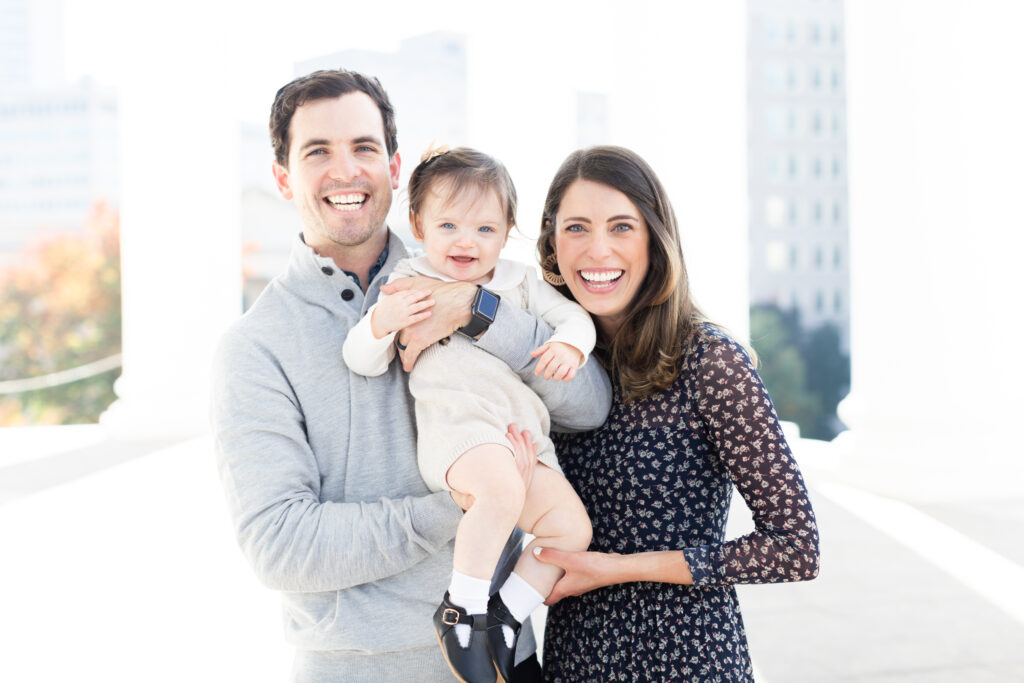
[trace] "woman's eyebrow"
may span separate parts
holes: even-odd
[[[562,223],[569,222],[580,222],[591,223],[591,219],[584,217],[566,217],[561,220]]]
[[[624,214],[609,217],[606,222],[612,222],[620,220],[631,220],[636,221],[639,219],[635,216],[626,214]]]

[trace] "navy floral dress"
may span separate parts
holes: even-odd
[[[543,652],[545,681],[754,681],[735,584],[796,581],[814,578],[818,570],[818,531],[807,491],[766,390],[742,347],[715,328],[704,326],[682,360],[680,373],[670,389],[626,404],[616,386],[612,411],[605,425],[596,431],[572,434],[552,434],[564,472],[583,500],[594,526],[592,550],[625,554],[682,549],[695,581],[693,586],[647,582],[621,583],[562,600],[549,609]],[[752,512],[756,531],[726,543],[724,531],[734,485]]]

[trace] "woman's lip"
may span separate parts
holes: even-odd
[[[586,269],[586,271],[592,273],[620,272],[619,276],[613,279],[604,281],[591,281],[584,278],[581,271],[576,271],[576,276],[578,280],[587,291],[598,294],[606,293],[615,289],[622,282],[625,272],[623,269],[610,268],[594,269]]]

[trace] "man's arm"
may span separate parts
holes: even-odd
[[[395,575],[436,554],[453,538],[462,513],[446,491],[421,497],[387,498],[364,502],[320,502],[320,470],[306,437],[305,418],[288,381],[275,359],[248,341],[235,336],[221,345],[215,360],[211,411],[218,467],[240,547],[263,584],[275,589],[298,592],[338,590]]]
[[[611,406],[611,385],[606,373],[598,362],[590,362],[580,367],[575,377],[570,382],[554,381],[533,375],[537,359],[530,355],[530,351],[547,342],[554,330],[532,312],[509,306],[501,306],[494,322],[477,342],[478,346],[507,363],[542,400],[548,408],[554,431],[578,431],[594,429],[603,425]]]
[[[611,386],[606,373],[598,363],[586,363],[571,382],[552,381],[534,375],[533,370],[537,361],[529,352],[548,341],[553,330],[535,314],[512,306],[500,306],[495,321],[478,339],[478,346],[507,363],[544,402],[548,408],[555,431],[579,431],[597,428],[604,423],[611,406]],[[399,340],[408,347],[402,354],[404,369],[411,370],[420,351],[435,342],[454,333],[470,321],[470,307],[476,292],[476,285],[463,282],[444,283],[428,278],[405,278],[388,284],[381,290],[391,293],[405,289],[431,289],[435,302],[431,317],[403,331]]]

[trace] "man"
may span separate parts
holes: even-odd
[[[422,481],[416,464],[413,407],[404,370],[395,363],[380,377],[366,378],[350,373],[342,361],[342,345],[348,331],[375,301],[388,274],[407,251],[385,223],[400,169],[393,109],[378,80],[348,71],[320,71],[290,82],[277,93],[271,115],[275,179],[282,196],[297,203],[304,231],[294,243],[287,271],[270,283],[252,309],[231,327],[219,347],[214,366],[213,421],[219,468],[240,545],[261,580],[283,594],[286,637],[297,648],[294,676],[297,681],[437,681],[451,678],[435,639],[431,616],[450,575],[454,534],[462,512],[447,492],[431,493]],[[554,423],[573,430],[600,426],[610,406],[610,384],[596,363],[587,364],[571,383],[534,378],[529,351],[544,342],[551,331],[529,312],[501,307],[489,329],[470,311],[476,287],[462,283],[436,284],[432,316],[403,334],[408,365],[422,348],[474,322],[479,347],[505,360],[546,401]],[[530,628],[524,627],[517,656],[516,681],[540,680]],[[518,554],[518,544],[509,546],[494,585],[503,583]]]

